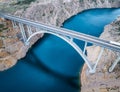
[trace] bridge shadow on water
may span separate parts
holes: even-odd
[[[30,66],[34,67],[39,70],[42,70],[43,72],[55,77],[66,83],[72,87],[73,88],[77,90],[80,90],[80,82],[77,81],[80,80],[80,76],[67,76],[60,73],[56,71],[55,71],[47,66],[42,62],[41,61],[35,54],[33,51],[33,49],[30,49],[25,58],[24,57],[25,62],[26,60]],[[33,46],[34,48],[37,47],[38,43],[40,45],[42,42],[43,41],[51,35],[46,34],[42,40],[41,41],[37,41]]]
[[[81,86],[77,84],[79,83],[75,83],[75,80],[79,81],[77,80],[79,80],[79,76],[75,77],[71,77],[65,76],[57,72],[56,72],[48,67],[40,61],[32,51],[30,51],[30,54],[26,56],[26,60],[27,58],[26,62],[27,60],[29,65],[30,64],[33,68],[34,67],[39,70],[41,70],[46,73],[59,79],[65,82],[72,87],[76,89],[79,89],[80,87]],[[30,58],[33,58],[34,56],[34,60]]]

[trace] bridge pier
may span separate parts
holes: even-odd
[[[95,72],[98,64],[98,62],[99,62],[101,57],[104,50],[104,48],[101,48],[101,50],[99,54],[95,64],[93,68],[93,69]]]
[[[85,41],[84,50],[83,49],[83,54],[85,54],[86,49],[87,45],[87,41]]]
[[[118,57],[113,63],[109,69],[109,72],[112,72],[117,64],[119,61],[120,63],[120,56],[118,56]]]
[[[15,21],[11,21],[14,29],[15,27],[16,29],[17,25]]]
[[[28,34],[29,36],[32,35],[32,31],[30,26],[29,25],[25,25],[27,26]]]
[[[25,45],[28,45],[30,43],[26,43],[27,39],[26,33],[25,32],[24,27],[22,23],[19,23],[20,30],[23,38],[23,43],[24,41]]]

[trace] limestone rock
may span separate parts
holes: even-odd
[[[11,67],[16,64],[16,59],[13,57],[9,55],[10,56],[5,56],[4,58],[0,58],[0,70],[2,71],[7,69]]]
[[[32,40],[32,41],[29,46],[25,46],[25,45],[21,39],[22,39],[22,38],[19,28],[14,29],[12,26],[12,23],[10,21],[6,20],[0,19],[0,25],[1,23],[0,30],[1,28],[0,37],[0,71],[2,71],[8,69],[14,65],[15,65],[17,61],[25,56],[27,51],[28,51],[28,50],[32,45],[36,41],[42,36],[41,34],[37,36],[33,39]]]
[[[112,51],[105,49],[100,60],[98,64],[97,69],[95,74],[91,74],[87,72],[88,70],[86,69],[88,69],[85,63],[85,65],[84,65],[81,76],[82,88],[81,92],[119,92],[120,90],[120,72],[119,72],[120,70],[119,63],[118,63],[113,72],[109,73],[108,70],[112,63],[114,62],[117,57],[120,57],[120,53],[116,53]],[[119,18],[113,22],[105,27],[104,31],[101,35],[100,38],[103,39],[110,41],[113,41],[120,42],[120,29],[119,31],[120,25],[120,18]],[[87,48],[88,57],[90,61],[95,62],[97,58],[101,48],[100,47],[92,46]]]
[[[4,41],[0,40],[0,48],[4,47],[3,46],[3,42]]]

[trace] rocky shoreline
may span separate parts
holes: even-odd
[[[36,21],[41,22],[52,25],[58,26],[62,26],[63,22],[69,18],[77,14],[78,13],[88,9],[99,8],[115,8],[120,7],[120,2],[119,0],[115,1],[117,0],[36,0],[36,1],[27,6],[27,8],[13,11],[12,12],[14,15],[30,19]],[[21,40],[18,40],[21,38],[19,30],[13,30],[12,26],[11,29],[7,29],[7,31],[4,31],[0,32],[0,38],[3,40],[0,40],[0,53],[4,53],[0,55],[0,71],[8,69],[8,68],[14,66],[18,59],[19,59],[25,56],[30,46],[28,47],[24,46],[24,45]],[[91,83],[91,81],[86,82],[86,79],[83,78],[87,78],[84,72],[85,71],[86,71],[84,67],[81,77],[82,86],[82,90],[81,92],[111,92],[109,91],[99,91],[97,88],[97,91],[95,89],[91,89],[90,85]],[[95,78],[101,74],[102,77],[105,74],[101,72],[100,74],[98,73],[95,74],[97,75],[93,75],[94,77],[90,77],[93,83],[95,83],[95,82],[94,78]],[[37,41],[41,36],[41,35],[33,39],[31,45]],[[1,3],[3,1],[0,1],[0,3],[3,4],[7,4],[11,5],[12,2],[7,2],[8,1],[9,0],[5,0],[6,2],[3,3]],[[1,10],[6,11],[7,11],[7,8],[4,9],[4,7],[0,7]],[[110,60],[114,60],[114,56],[112,53],[112,55],[110,54],[113,58],[111,59],[110,57]],[[10,37],[12,36],[16,38],[16,40],[14,40],[11,38]],[[5,59],[7,56],[11,58],[13,59]],[[4,34],[6,38],[1,38]],[[115,36],[117,40],[119,38],[117,34],[117,36]],[[115,24],[110,24],[110,26],[113,26]],[[106,36],[101,36],[104,40],[104,38]],[[2,20],[0,23],[3,24],[4,24]],[[16,47],[14,46],[17,46],[15,50],[12,50]],[[107,26],[105,30],[107,30],[108,27]],[[114,34],[114,32],[114,31],[111,33],[112,34]],[[114,40],[114,36],[113,37],[112,39]],[[105,81],[103,80],[101,79],[101,81]],[[109,33],[111,32],[106,31]],[[108,37],[105,38],[106,40]],[[103,66],[100,67],[104,68]],[[88,88],[86,89],[86,86]],[[88,89],[90,90],[87,91],[87,90]],[[9,6],[8,9],[10,8]],[[11,26],[10,24],[9,27]],[[116,53],[115,56],[116,58]],[[13,63],[8,63],[11,62]],[[18,45],[19,43],[19,47]],[[97,49],[99,49],[98,47]],[[12,47],[14,48],[11,48]],[[89,50],[88,51],[89,53]],[[97,50],[96,51],[97,53]],[[106,72],[105,73],[106,75]],[[118,89],[118,86],[117,87]]]
[[[118,57],[120,57],[120,53],[116,53],[107,49],[105,49],[100,60],[98,64],[97,69],[95,74],[92,74],[86,73],[87,69],[86,70],[86,65],[84,65],[81,76],[82,87],[81,92],[119,92],[120,90],[120,66],[119,62],[111,74],[109,71],[108,73],[109,68],[117,58]],[[103,39],[110,41],[120,42],[120,17],[118,18],[110,24],[106,26],[105,25],[104,31],[101,35],[100,38]],[[87,49],[88,57],[90,61],[95,62],[101,49],[100,47],[94,46],[89,46],[91,47],[87,47]],[[92,51],[93,53],[90,52]]]

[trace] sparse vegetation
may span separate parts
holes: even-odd
[[[0,32],[1,32],[8,29],[8,28],[5,27],[4,24],[0,24]]]
[[[83,0],[78,0],[81,2],[83,2]]]
[[[0,28],[4,28],[4,24],[0,24]]]
[[[37,1],[35,0],[17,0],[17,3],[15,4],[30,4],[32,2]]]
[[[26,10],[26,8],[28,8],[31,3],[31,2],[35,2],[37,0],[13,0],[12,2],[6,3],[0,5],[0,10],[4,12],[11,13],[11,14],[17,11],[17,10],[21,10],[22,9]]]
[[[117,30],[118,30],[120,36],[120,21],[118,21],[114,23],[116,24],[114,25],[118,26]]]
[[[109,0],[109,2],[114,2],[114,0]]]
[[[106,0],[101,0],[102,3],[106,2],[104,1]]]

